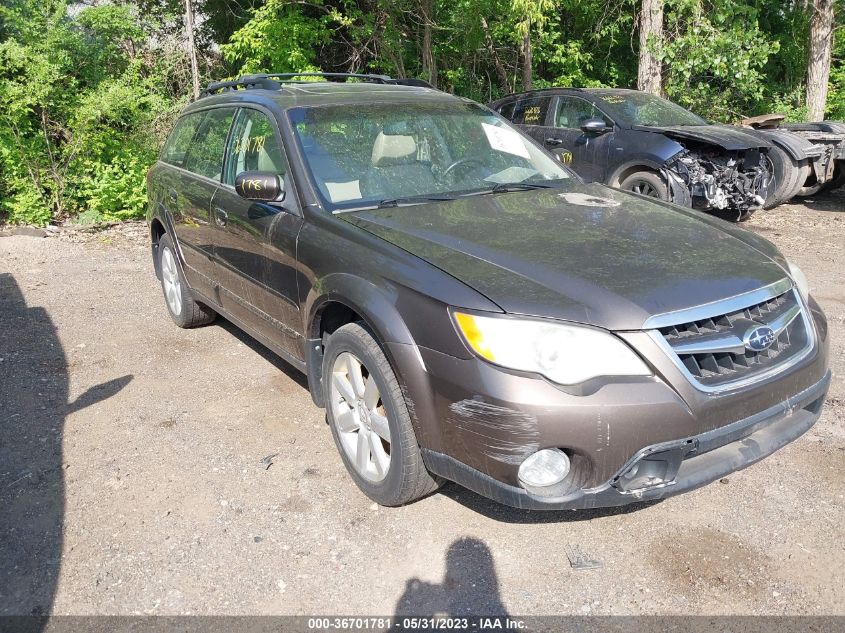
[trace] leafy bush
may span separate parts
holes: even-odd
[[[0,216],[13,223],[44,224],[81,215],[90,222],[143,216],[145,205],[144,177],[148,167],[154,162],[162,131],[159,120],[171,117],[181,102],[165,94],[167,59],[150,55],[137,42],[145,40],[144,24],[131,5],[98,5],[71,12],[63,0],[40,3],[20,0],[19,21],[9,20],[11,35],[0,46]]]

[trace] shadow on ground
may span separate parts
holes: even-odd
[[[52,607],[61,560],[65,509],[65,497],[62,443],[65,420],[68,415],[111,397],[132,380],[131,374],[114,379],[91,388],[68,404],[69,386],[67,361],[54,325],[44,308],[27,306],[20,288],[12,275],[4,273],[0,275],[0,615],[47,615]]]
[[[791,203],[805,204],[810,209],[816,211],[834,212],[845,213],[845,187],[830,191],[823,191],[815,195],[804,198],[797,198],[792,200]]]
[[[284,360],[279,356],[238,327],[219,315],[213,323],[226,331],[251,350],[263,358],[292,380],[308,391],[307,377],[298,369]]]
[[[499,592],[499,583],[491,551],[487,545],[479,539],[466,537],[454,541],[447,550],[445,576],[442,583],[429,583],[416,578],[409,579],[395,609],[395,620],[398,630],[417,630],[421,627],[404,627],[403,616],[433,616],[457,618],[480,615],[506,617],[507,613]]]

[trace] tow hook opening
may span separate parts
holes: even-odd
[[[688,440],[683,444],[674,448],[655,452],[645,455],[636,460],[614,479],[613,485],[619,490],[626,493],[634,493],[657,487],[673,484],[683,460],[695,453],[697,446],[693,440]]]

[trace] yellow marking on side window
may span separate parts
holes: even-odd
[[[233,146],[232,153],[236,154],[247,153],[254,153],[264,149],[266,142],[266,135],[258,136],[244,139],[238,138]]]

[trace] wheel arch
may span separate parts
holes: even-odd
[[[180,245],[173,226],[172,220],[167,210],[163,205],[159,205],[157,211],[149,221],[149,225],[151,244],[151,249],[154,265],[154,270],[157,278],[161,280],[161,275],[159,257],[159,243],[163,235],[169,235],[174,247],[179,266],[184,269],[184,259],[182,254]]]
[[[646,171],[654,173],[662,177],[661,170],[665,168],[666,163],[648,159],[640,158],[640,159],[629,161],[615,168],[608,177],[607,184],[613,187],[617,187],[629,176],[639,171]]]
[[[387,357],[402,384],[402,368],[397,366],[396,359],[391,357],[390,344],[415,345],[414,339],[395,305],[383,290],[363,278],[347,273],[334,273],[318,280],[314,285],[305,305],[306,359],[309,389],[314,403],[321,407],[326,405],[322,382],[323,338],[324,334],[350,322],[361,321],[369,329]]]
[[[756,134],[769,141],[776,147],[788,154],[794,160],[799,161],[808,160],[817,155],[817,151],[814,147],[813,143],[802,137],[786,130],[755,130]]]

